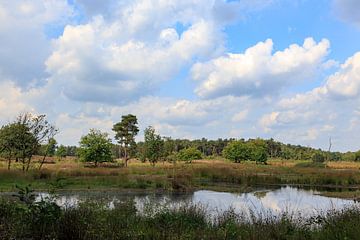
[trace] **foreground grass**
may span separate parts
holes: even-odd
[[[333,211],[305,220],[298,219],[293,216],[285,214],[280,217],[265,215],[261,217],[249,216],[242,214],[238,214],[230,210],[210,221],[203,207],[194,205],[182,206],[176,209],[164,208],[159,209],[153,205],[148,206],[144,214],[137,213],[134,201],[116,203],[113,209],[109,209],[98,203],[85,202],[76,207],[72,207],[63,209],[48,201],[27,204],[0,199],[0,239],[4,240],[11,239],[64,239],[68,240],[75,239],[255,239],[357,239],[360,235],[360,209],[354,208],[341,211]]]
[[[359,191],[351,191],[345,189],[355,190],[360,188],[360,164],[343,162],[329,163],[321,166],[299,161],[270,160],[268,165],[257,165],[252,162],[248,162],[237,164],[220,159],[195,161],[191,164],[179,163],[175,165],[168,163],[160,163],[153,167],[146,163],[132,161],[127,168],[118,167],[120,164],[105,165],[97,168],[85,167],[83,163],[76,162],[72,159],[60,161],[52,164],[45,164],[41,171],[34,169],[25,174],[18,169],[8,171],[2,162],[0,166],[0,191],[15,191],[15,184],[31,184],[36,190],[72,190],[131,189],[169,191],[189,191],[197,189],[207,189],[229,191],[243,191],[257,185],[294,185],[306,187],[325,187],[347,190],[333,193],[332,196],[359,198]]]

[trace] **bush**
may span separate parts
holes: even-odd
[[[323,154],[319,153],[315,153],[312,157],[312,161],[315,163],[323,163],[325,160],[325,158]]]
[[[356,151],[358,152],[355,152],[355,156],[354,160],[356,161],[360,161],[360,151]]]
[[[180,160],[185,161],[191,163],[193,159],[194,160],[197,160],[202,158],[202,153],[197,149],[193,147],[189,148],[188,148],[180,150],[178,154],[177,153],[177,158]]]
[[[226,146],[223,151],[223,156],[228,159],[231,160],[236,163],[241,163],[239,162],[249,160],[251,159],[250,154],[250,150],[245,142],[241,141],[233,141]]]
[[[257,139],[256,140],[252,140],[247,142],[241,141],[234,141],[230,143],[224,148],[223,152],[223,156],[228,159],[233,161],[236,163],[238,163],[242,161],[254,161],[257,163],[262,163],[266,164],[267,158],[267,151],[266,144],[263,140]]]

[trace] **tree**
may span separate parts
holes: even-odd
[[[163,155],[163,160],[164,162],[170,158],[174,155],[175,147],[175,143],[173,139],[170,138],[172,137],[163,137]]]
[[[248,147],[244,141],[238,140],[239,141],[234,141],[229,143],[224,149],[223,152],[223,156],[228,159],[234,161],[235,163],[239,163],[242,161],[250,160],[250,152]]]
[[[39,169],[40,171],[45,161],[47,155],[52,156],[55,154],[56,146],[57,143],[56,140],[52,137],[48,139],[48,143],[46,145],[42,145],[44,146],[43,158],[40,164]]]
[[[257,163],[262,163],[266,164],[267,158],[267,145],[265,141],[260,139],[251,139],[246,142],[242,140],[235,141],[231,142],[224,148],[223,152],[223,156],[228,159],[238,163],[242,161],[254,161]]]
[[[279,157],[279,153],[281,152],[281,143],[274,141],[275,140],[271,138],[271,139],[266,141],[267,146],[267,150],[268,154],[271,158],[278,157]]]
[[[8,170],[10,170],[12,157],[13,158],[17,156],[18,156],[20,152],[19,151],[21,147],[21,139],[18,138],[22,135],[22,131],[23,129],[17,124],[15,123],[11,123],[1,127],[0,132],[0,150],[1,156],[6,158],[8,162]]]
[[[109,139],[107,133],[103,133],[99,130],[91,129],[89,133],[81,138],[80,143],[79,155],[81,160],[85,162],[93,162],[97,166],[99,162],[109,162],[113,161],[111,149],[112,145],[110,137]]]
[[[14,158],[19,159],[22,164],[22,170],[24,171],[29,169],[30,163],[32,157],[39,149],[42,139],[40,135],[48,136],[42,131],[44,127],[42,122],[38,120],[38,117],[33,117],[29,114],[19,115],[19,116],[15,122],[9,124],[2,127],[1,132],[0,140],[2,148],[2,153],[6,155],[8,160],[8,168],[10,170],[11,158],[16,157]]]
[[[15,123],[23,129],[23,135],[19,137],[27,147],[26,151],[23,148],[21,151],[21,157],[23,165],[23,171],[25,171],[25,161],[26,163],[26,171],[30,170],[29,169],[32,157],[39,149],[42,143],[47,142],[52,138],[58,133],[58,129],[46,120],[46,115],[33,115],[30,113],[19,114]],[[32,135],[31,139],[26,139],[30,137],[27,135]],[[25,151],[27,155],[24,155]]]
[[[67,149],[64,145],[60,145],[57,149],[56,152],[56,156],[59,157],[60,160],[65,157],[67,156]]]
[[[124,149],[124,153],[125,165],[126,167],[129,157],[129,152],[132,153],[131,149],[132,150],[136,150],[136,146],[135,137],[138,133],[139,129],[137,125],[138,124],[136,116],[131,114],[126,115],[122,116],[121,122],[119,122],[114,125],[112,130],[115,132],[115,138],[123,149]]]
[[[202,153],[197,149],[193,147],[189,147],[191,148],[181,149],[177,155],[177,156],[179,159],[187,162],[190,163],[193,161],[191,160],[197,160],[202,158]]]
[[[323,163],[325,161],[325,157],[322,153],[318,152],[316,152],[312,157],[312,161],[315,163]]]
[[[261,139],[256,139],[248,142],[247,144],[249,148],[250,156],[250,160],[254,161],[257,163],[255,164],[260,163],[267,164],[267,145],[265,141]]]
[[[148,160],[149,161],[151,165],[155,166],[156,162],[162,157],[163,153],[163,147],[164,143],[160,135],[159,135],[155,133],[155,129],[151,126],[150,126],[144,130],[144,158]]]

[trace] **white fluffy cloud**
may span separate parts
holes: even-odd
[[[142,130],[152,124],[161,135],[182,138],[273,137],[278,140],[299,144],[326,147],[329,135],[333,137],[334,149],[357,149],[356,142],[360,140],[360,107],[360,69],[360,53],[355,54],[341,65],[332,59],[326,59],[331,47],[327,38],[317,42],[311,38],[306,38],[303,44],[293,44],[282,50],[274,51],[274,45],[271,39],[256,44],[242,53],[226,53],[227,41],[226,31],[229,24],[251,17],[249,13],[267,7],[274,0],[245,0],[237,1],[215,0],[176,0],[172,1],[154,0],[88,0],[43,0],[25,1],[0,1],[0,123],[11,121],[19,112],[28,111],[47,114],[49,119],[61,130],[57,141],[66,144],[77,144],[81,136],[91,128],[97,128],[110,133],[113,123],[120,121],[122,115],[130,113],[137,115]],[[347,8],[338,8],[350,18],[343,19],[358,24],[358,18]],[[325,78],[322,84],[318,87],[322,70],[334,73]],[[354,7],[357,2],[345,1],[337,1],[333,3]],[[182,83],[189,92],[183,93],[181,88],[175,97],[170,97]],[[312,90],[296,94],[303,85]]]
[[[217,37],[217,31],[211,22],[201,21],[195,23],[179,36],[175,28],[166,28],[159,32],[157,40],[153,42],[145,42],[134,39],[121,39],[121,34],[125,27],[115,28],[107,23],[99,16],[90,23],[85,25],[71,26],[66,27],[63,34],[55,43],[55,50],[46,62],[47,70],[54,80],[61,83],[65,95],[74,100],[119,103],[127,102],[147,93],[157,87],[159,83],[170,79],[187,63],[194,57],[212,55],[221,45],[222,39]]]
[[[16,87],[14,83],[7,81],[3,81],[5,82],[0,82],[1,95],[0,96],[0,124],[3,124],[12,121],[15,116],[21,112],[27,111],[34,112],[34,108],[27,103],[25,94],[22,92],[20,88]]]
[[[195,90],[200,97],[209,98],[227,95],[242,96],[242,95],[253,96],[265,96],[279,91],[285,86],[298,83],[298,81],[302,81],[311,79],[319,68],[328,52],[330,44],[328,40],[324,39],[317,43],[311,38],[306,38],[302,46],[294,44],[283,50],[272,53],[273,49],[273,43],[271,39],[259,43],[252,47],[247,49],[243,54],[234,54],[230,53],[225,56],[217,58],[205,63],[197,63],[192,69],[192,77],[196,80],[200,82],[200,86]]]
[[[327,77],[323,85],[301,94],[297,94],[293,97],[280,99],[272,112],[265,114],[259,121],[259,125],[266,131],[277,135],[278,138],[294,142],[299,140],[309,144],[313,144],[321,139],[326,143],[326,138],[332,136],[339,148],[343,150],[351,148],[357,148],[356,144],[350,142],[349,137],[355,141],[360,140],[356,132],[358,130],[359,116],[357,108],[360,103],[360,53],[355,53],[352,57],[348,58],[339,68],[336,72]]]
[[[61,92],[71,99],[78,101],[104,102],[114,104],[125,104],[155,91],[162,82],[171,80],[186,66],[191,65],[196,59],[201,61],[221,55],[224,50],[224,37],[223,30],[226,25],[242,18],[249,12],[263,8],[270,4],[271,0],[244,1],[206,0],[200,0],[164,1],[160,0],[112,1],[106,1],[106,7],[97,8],[99,2],[79,0],[75,2],[83,7],[88,15],[88,21],[83,24],[66,26],[63,33],[54,43],[53,52],[46,62],[46,69],[55,85],[61,85]],[[110,5],[113,11],[107,11]]]
[[[16,0],[12,1],[0,1],[0,81],[6,79],[10,79],[18,84],[22,86],[28,86],[40,81],[46,75],[44,71],[45,67],[44,63],[51,51],[50,40],[47,36],[45,31],[47,27],[62,25],[73,16],[73,12],[72,7],[68,5],[67,0],[43,0],[25,1]]]
[[[340,70],[334,74],[329,77],[326,83],[325,87],[331,96],[335,97],[348,98],[358,98],[360,95],[360,51],[353,56],[347,60],[343,65],[342,63]]]

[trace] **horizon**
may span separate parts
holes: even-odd
[[[60,144],[77,146],[81,136],[93,128],[109,133],[113,138],[112,125],[121,120],[121,116],[131,113],[138,117],[140,131],[136,141],[143,140],[143,130],[149,125],[153,126],[159,134],[177,139],[242,139],[256,138],[271,139],[284,143],[327,149],[332,138],[332,151],[346,152],[360,150],[360,44],[360,16],[355,9],[360,9],[360,1],[348,0],[321,0],[316,2],[307,0],[231,0],[169,1],[145,0],[123,1],[47,0],[19,1],[0,2],[0,125],[5,124],[22,112],[47,115],[48,120],[61,130],[55,139]]]

